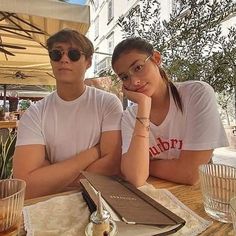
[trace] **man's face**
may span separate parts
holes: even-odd
[[[80,82],[84,80],[84,76],[87,69],[88,68],[90,67],[91,63],[91,58],[87,59],[86,58],[83,51],[82,51],[76,46],[70,43],[55,43],[52,49],[49,53],[50,55],[51,63],[53,71],[54,74],[57,81],[57,83],[67,83],[72,84]]]

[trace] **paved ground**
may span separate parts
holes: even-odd
[[[225,148],[218,148],[214,150],[213,163],[217,163],[224,164],[236,167],[236,149],[231,149],[227,147]]]

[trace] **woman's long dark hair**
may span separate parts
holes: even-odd
[[[128,38],[120,42],[115,48],[112,57],[112,62],[111,60],[112,66],[113,66],[115,62],[116,62],[120,55],[120,54],[128,52],[132,50],[136,50],[144,53],[148,55],[152,55],[154,51],[154,49],[152,45],[145,40],[139,37],[131,37],[133,38]],[[162,79],[166,82],[167,86],[169,86],[174,100],[177,107],[178,108],[183,112],[183,107],[181,98],[178,91],[176,87],[171,80],[170,80],[165,71],[162,67],[158,66]]]

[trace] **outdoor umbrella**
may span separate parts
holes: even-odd
[[[0,0],[0,68],[5,67],[23,67],[35,66],[46,69],[50,68],[48,56],[45,47],[46,41],[49,36],[64,28],[72,28],[84,34],[86,33],[89,27],[90,23],[89,6],[84,6],[49,0],[4,0]]]
[[[50,0],[0,0],[0,83],[6,88],[8,84],[48,85],[55,84],[55,80],[52,76],[51,68],[47,51],[45,45],[48,37],[58,31],[64,28],[69,28],[74,29],[84,34],[86,33],[89,27],[90,23],[89,6],[85,6]]]
[[[55,79],[51,72],[36,70],[25,69],[21,71],[16,71],[15,73],[14,69],[12,69],[7,72],[8,71],[1,71],[0,69],[0,74],[1,80],[0,84],[3,85],[3,105],[5,108],[6,104],[6,92],[8,87],[12,87],[14,84],[15,90],[17,90],[17,86],[18,84],[19,88],[23,86],[23,85],[27,85],[26,88],[25,86],[26,90],[28,85],[29,88],[29,89],[33,90],[35,85],[35,90],[38,86],[45,85],[54,86],[56,83]]]

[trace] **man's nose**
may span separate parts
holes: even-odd
[[[69,57],[68,56],[68,52],[63,52],[62,55],[62,57],[60,61],[62,62],[66,62],[70,61]]]

